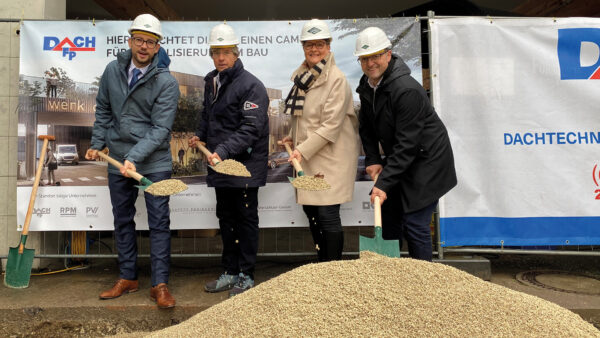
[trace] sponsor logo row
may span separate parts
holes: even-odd
[[[81,214],[81,207],[78,211],[78,207],[67,206],[66,207],[50,208],[52,207],[38,208],[34,208],[33,215],[38,217],[42,217],[46,215],[50,215],[58,212],[58,217],[77,217],[79,211]],[[98,217],[99,207],[95,206],[89,206],[85,208],[85,214],[84,212],[85,217],[96,218]]]

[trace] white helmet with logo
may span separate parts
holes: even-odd
[[[236,35],[232,27],[228,25],[223,23],[216,26],[211,29],[209,37],[209,43],[210,47],[222,48],[227,47],[232,47],[239,44],[239,40]]]
[[[377,27],[368,27],[358,34],[356,42],[354,54],[356,56],[366,56],[375,54],[387,48],[390,48],[392,45],[390,41],[384,31]]]
[[[319,40],[330,39],[332,38],[331,34],[327,25],[324,21],[317,19],[313,19],[304,24],[301,34],[300,41]]]
[[[162,40],[163,36],[161,28],[161,24],[159,20],[151,14],[141,14],[135,18],[130,27],[128,32],[133,35],[137,31],[142,32],[149,33],[157,37],[159,41]]]

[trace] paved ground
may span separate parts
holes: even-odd
[[[54,171],[56,181],[61,183],[61,186],[98,186],[107,185],[106,162],[82,161],[77,165],[69,165],[69,164],[58,166],[58,169]],[[17,180],[17,186],[31,186],[33,182],[32,180]],[[47,183],[47,170],[45,167],[41,177],[42,183]]]
[[[24,336],[28,334],[47,337],[96,336],[137,331],[151,331],[178,323],[227,298],[227,293],[208,294],[203,291],[202,286],[221,272],[217,259],[184,259],[174,259],[170,287],[178,303],[176,308],[171,310],[158,310],[149,298],[148,261],[140,261],[140,291],[112,300],[100,300],[96,297],[101,291],[111,286],[117,274],[116,262],[111,259],[101,259],[88,262],[88,269],[43,276],[32,276],[29,288],[20,290],[0,287],[0,336]],[[600,277],[600,257],[508,256],[490,256],[492,264],[492,282],[554,302],[577,313],[600,329],[600,289],[593,295],[562,292],[523,284],[515,279],[516,274],[523,271],[540,270],[560,270],[569,273]],[[310,257],[289,258],[262,258],[257,267],[256,278],[259,283],[314,259]],[[54,268],[60,267],[54,262]],[[580,288],[585,290],[585,285]]]

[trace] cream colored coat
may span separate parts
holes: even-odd
[[[304,205],[331,205],[344,203],[352,200],[356,175],[359,150],[358,131],[358,120],[353,108],[353,98],[351,90],[345,76],[336,65],[332,53],[331,60],[325,67],[322,73],[306,94],[302,116],[294,116],[292,120],[296,131],[294,142],[295,147],[302,153],[303,158],[301,165],[305,175],[313,175],[320,173],[325,175],[325,180],[331,185],[331,189],[323,191],[315,191],[297,190],[297,203]],[[301,74],[308,70],[304,62],[292,75],[292,82],[296,75]]]

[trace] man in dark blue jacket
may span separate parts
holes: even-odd
[[[134,20],[129,30],[131,36],[128,42],[130,49],[118,55],[116,60],[108,64],[101,78],[97,97],[96,118],[93,128],[91,146],[86,153],[86,159],[98,159],[98,151],[108,147],[113,158],[125,164],[121,169],[108,165],[108,181],[114,218],[115,236],[118,253],[120,276],[114,287],[100,294],[101,299],[115,298],[138,289],[136,260],[137,251],[134,216],[136,212],[135,204],[138,194],[137,181],[129,177],[126,169],[136,171],[154,182],[170,179],[172,171],[172,161],[169,143],[172,125],[175,117],[179,95],[178,83],[170,73],[168,67],[170,60],[159,44],[162,34],[159,20],[149,14],[142,14]],[[151,262],[151,296],[160,308],[174,307],[175,301],[167,289],[170,261],[170,228],[169,197],[154,196],[146,193],[145,198],[150,232]]]
[[[359,132],[365,153],[366,172],[376,181],[371,194],[371,203],[378,195],[382,204],[382,232],[384,239],[399,239],[401,246],[403,237],[407,241],[409,254],[412,258],[432,261],[432,243],[429,225],[439,199],[457,184],[452,148],[446,128],[431,105],[426,93],[422,86],[410,76],[410,70],[401,58],[391,52],[391,43],[384,32],[376,27],[369,27],[361,32],[357,38],[355,55],[358,56],[364,74],[357,89],[361,102],[359,117]],[[385,155],[385,160],[380,155],[380,145]]]
[[[205,144],[209,150],[214,151],[208,159],[208,163],[212,163],[213,158],[218,160],[233,159],[243,163],[251,173],[251,177],[240,177],[225,175],[209,170],[207,181],[208,187],[215,187],[217,202],[216,210],[223,244],[222,262],[225,271],[219,278],[206,284],[205,291],[212,292],[230,290],[229,296],[234,296],[254,286],[254,270],[258,245],[258,187],[266,185],[269,130],[267,112],[269,101],[265,87],[257,78],[244,69],[237,46],[239,42],[232,28],[224,23],[212,28],[209,36],[210,54],[216,68],[205,77],[204,109],[201,114],[195,136],[189,140],[190,146],[195,146],[198,141]]]

